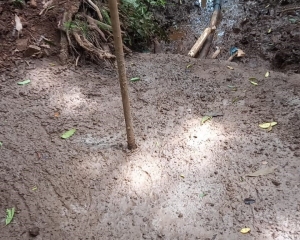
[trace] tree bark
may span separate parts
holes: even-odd
[[[118,9],[117,4],[117,0],[109,0],[109,5],[111,18],[115,49],[118,68],[118,72],[121,91],[123,106],[126,128],[127,137],[128,149],[133,149],[137,148],[134,135],[133,126],[130,108],[130,104],[128,88],[127,80],[126,75],[125,63],[124,56],[122,39],[120,25]]]

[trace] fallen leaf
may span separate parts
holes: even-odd
[[[187,69],[193,66],[195,64],[188,64],[190,65],[187,65],[186,69],[187,67]]]
[[[233,90],[231,91],[237,91],[237,87],[229,85],[227,86]]]
[[[0,147],[4,145],[2,144],[4,143],[0,142]]]
[[[72,129],[66,132],[62,135],[61,134],[61,138],[66,139],[70,138],[76,131],[76,129]]]
[[[240,49],[238,49],[237,53],[237,57],[244,57],[246,55],[244,51]]]
[[[32,81],[30,80],[26,80],[19,82],[16,84],[21,85],[25,85],[30,83]]]
[[[181,178],[185,178],[185,177],[182,173],[180,176]]]
[[[209,116],[204,116],[203,118],[202,116],[201,123],[203,124],[207,121],[211,119],[213,117]]]
[[[272,32],[272,31],[271,27],[268,31],[268,34]]]
[[[54,116],[57,117],[59,117],[60,113],[59,115],[59,112],[55,112]]]
[[[274,171],[277,167],[278,166],[274,166],[269,168],[264,168],[252,173],[246,174],[246,176],[253,177],[261,176],[269,174],[274,172]]]
[[[250,205],[256,202],[255,201],[255,200],[250,198],[246,198],[245,197],[244,202],[246,205]]]
[[[198,197],[202,198],[208,195],[206,194],[208,193],[202,193],[198,195],[200,196]]]
[[[277,125],[277,122],[267,122],[269,123],[265,123],[259,124],[259,127],[265,129],[269,129],[269,128],[274,126]]]
[[[250,231],[252,230],[249,228],[244,228],[239,231],[244,234],[251,232]]]
[[[32,191],[38,190],[37,189],[37,187],[35,185],[32,189]]]
[[[9,209],[6,210],[7,215],[6,216],[6,225],[8,225],[13,219],[15,211],[15,210],[14,206],[13,208]]]
[[[135,78],[131,78],[130,81],[132,82],[139,81],[141,79],[138,77],[133,77]]]
[[[267,8],[271,5],[269,3],[265,8]]]
[[[18,32],[20,32],[22,29],[23,28],[22,25],[20,18],[15,14],[15,27]]]
[[[233,70],[234,68],[230,66],[227,66],[228,69]]]
[[[258,85],[258,83],[254,81],[250,81],[250,83],[256,86]]]
[[[291,18],[288,20],[293,24],[295,24],[297,21],[297,19]]]
[[[269,163],[267,161],[263,161],[262,163],[263,165],[267,165]]]
[[[266,78],[269,77],[270,73],[268,70],[265,75]]]
[[[273,131],[272,130],[272,126],[270,125],[267,130],[267,132]]]
[[[211,111],[213,112],[209,112],[205,113],[205,116],[216,117],[224,116],[225,115],[221,112],[215,111]]]
[[[239,97],[235,97],[232,101],[232,103],[234,103],[238,101],[239,99]]]

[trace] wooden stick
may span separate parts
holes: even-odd
[[[216,49],[217,49],[213,54],[211,58],[213,59],[217,58],[217,57],[220,53],[221,50],[220,47],[217,46]]]
[[[120,26],[119,15],[117,4],[117,0],[109,0],[109,6],[112,26],[114,38],[114,44],[115,48],[119,79],[124,113],[126,129],[127,137],[128,149],[132,150],[137,148],[135,140],[133,125],[131,114],[130,105],[129,93],[127,79],[126,74],[125,61],[124,56],[122,39]]]
[[[207,56],[211,45],[214,37],[214,31],[212,31],[206,40],[200,52],[199,53],[199,58],[201,59],[205,59]]]
[[[195,57],[198,52],[201,48],[205,42],[205,41],[211,32],[212,30],[212,28],[208,27],[210,28],[206,28],[201,35],[192,48],[188,54],[189,56],[194,57]]]
[[[236,53],[229,57],[227,61],[231,61],[237,56],[238,52],[236,52]]]

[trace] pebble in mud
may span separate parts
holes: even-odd
[[[29,229],[29,234],[30,236],[35,237],[39,235],[39,228],[37,227],[33,227]]]

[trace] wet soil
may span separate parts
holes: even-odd
[[[23,51],[16,51],[18,44],[16,36],[11,36],[13,29],[13,14],[17,11],[24,22],[28,23],[20,39],[34,44],[43,35],[56,43],[43,51],[44,55],[55,56],[59,51],[59,35],[55,26],[59,8],[54,8],[44,16],[39,16],[40,6],[22,11],[0,1],[0,96],[0,239],[89,239],[202,239],[221,240],[258,239],[299,240],[300,204],[300,75],[294,74],[297,69],[297,42],[299,10],[277,14],[282,8],[291,7],[292,1],[285,6],[270,2],[268,7],[250,1],[229,3],[223,7],[223,19],[218,30],[214,44],[225,48],[217,60],[192,59],[184,56],[206,25],[204,19],[209,21],[211,5],[207,4],[207,13],[186,2],[177,2],[169,12],[170,17],[177,8],[177,13],[169,21],[175,22],[170,30],[171,42],[161,46],[161,51],[176,54],[134,54],[127,59],[128,78],[141,77],[139,82],[129,82],[133,118],[138,146],[137,151],[129,152],[126,147],[126,135],[118,80],[115,69],[100,64],[96,65],[80,62],[76,69],[73,64],[62,66],[53,58],[30,59],[24,58]],[[248,55],[240,61],[230,63],[222,61],[229,57],[227,50],[231,46],[241,47]],[[274,172],[261,177],[246,177],[247,173],[275,167]],[[16,207],[16,213],[12,222],[5,227],[6,209]],[[271,131],[258,128],[260,123],[278,121]],[[61,139],[61,134],[72,128],[77,128],[75,135],[65,140]],[[245,8],[245,18],[230,18],[230,14],[243,13]],[[248,226],[252,231],[244,236],[239,230]],[[249,206],[244,203],[245,198],[255,199],[255,203]],[[30,84],[22,86],[16,83],[27,79],[31,80]],[[210,120],[201,124],[203,116],[215,116]],[[185,19],[188,10],[192,20],[188,24]],[[252,85],[248,78],[256,78],[257,85]],[[266,71],[270,71],[270,77],[265,77]],[[276,46],[270,50],[271,43]]]
[[[249,1],[233,0],[231,1],[223,1],[221,13],[222,17],[216,31],[211,49],[208,55],[208,58],[212,55],[218,45],[222,50],[219,59],[226,60],[230,57],[230,48],[235,46],[246,52],[247,57],[236,61],[240,63],[253,68],[259,66],[263,66],[281,71],[287,71],[298,72],[300,68],[300,46],[299,42],[300,22],[300,4],[296,1]],[[203,31],[209,25],[210,19],[214,9],[213,1],[207,1],[205,8],[202,1],[182,1],[181,4],[176,1],[167,6],[165,16],[171,15],[171,27],[169,31],[170,42],[161,42],[159,46],[155,48],[156,52],[177,53],[187,55],[189,51]]]
[[[138,149],[132,152],[127,151],[121,100],[116,72],[101,66],[82,66],[76,69],[72,66],[59,67],[48,60],[30,61],[30,70],[24,61],[19,62],[18,68],[1,73],[0,102],[0,140],[3,144],[0,148],[0,219],[4,220],[6,209],[16,207],[16,213],[12,223],[7,226],[2,222],[0,239],[223,239],[298,239],[300,216],[300,174],[300,94],[300,75],[288,75],[271,71],[269,78],[264,78],[265,68],[250,69],[231,62],[233,70],[227,69],[227,62],[192,59],[184,56],[161,54],[138,54],[127,60],[128,77],[140,77],[141,81],[130,83],[132,110]],[[276,167],[275,171],[265,176],[251,178],[244,176],[259,169]],[[279,122],[270,132],[259,128],[258,124],[271,121]],[[78,129],[75,135],[66,140],[60,139],[61,133],[72,128]],[[20,87],[16,82],[29,78],[32,83]],[[257,201],[252,205],[244,205],[244,199],[251,197]],[[216,116],[201,125],[201,118],[206,115]],[[243,235],[239,231],[246,226],[252,229],[250,233]],[[258,86],[251,84],[248,77],[257,77]],[[32,238],[32,232],[38,235]]]

